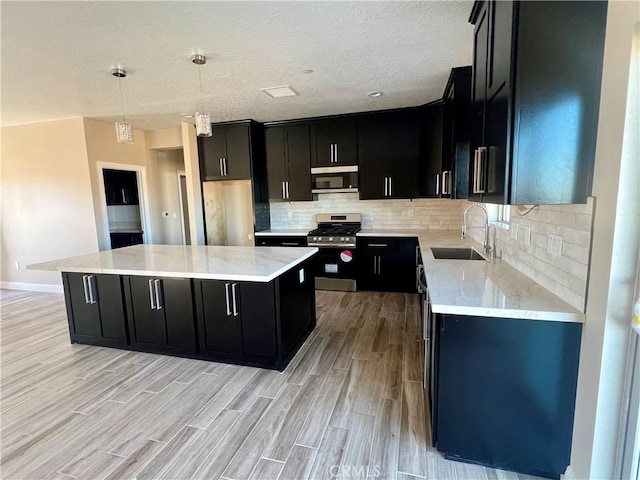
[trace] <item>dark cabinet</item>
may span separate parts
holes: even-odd
[[[268,235],[270,236],[255,235],[255,246],[272,246],[295,247],[307,247],[307,236],[274,236]]]
[[[358,260],[359,264],[357,284],[359,290],[366,290],[416,293],[416,270],[418,262],[418,241],[414,238],[376,237],[357,237]]]
[[[139,197],[137,185],[137,173],[134,171],[130,171],[107,169],[103,169],[103,176],[107,206],[124,205],[139,205]]]
[[[351,119],[329,119],[314,121],[311,125],[311,164],[313,167],[357,165],[357,154],[357,125],[355,120]]]
[[[275,366],[276,360],[276,342],[274,288],[272,283],[231,282],[210,280],[196,281],[198,313],[199,345],[200,353],[217,359],[224,358],[230,359],[271,361]]]
[[[537,476],[559,478],[569,465],[581,334],[581,324],[552,321],[460,316],[440,314],[437,324],[439,331],[437,389],[436,446],[448,458],[497,467]]]
[[[252,179],[252,133],[251,122],[242,122],[229,124],[213,124],[211,137],[198,137],[198,146],[202,181],[213,180],[227,180]]]
[[[196,341],[192,294],[191,280],[182,278],[159,278],[135,276],[124,277],[125,295],[131,345],[139,350],[155,352],[163,352],[188,355],[196,353]]]
[[[143,233],[115,233],[110,233],[111,247],[112,249],[135,245],[143,244]]]
[[[285,126],[272,126],[265,129],[266,159],[267,167],[268,193],[270,201],[297,201],[312,200],[310,164],[310,140],[308,124],[294,124]]]
[[[607,6],[606,2],[536,2],[484,1],[474,3],[470,21],[475,24],[471,131],[472,161],[470,166],[469,199],[491,203],[518,204],[546,204],[585,203],[591,189],[595,151]]]
[[[71,341],[87,344],[121,347],[128,345],[127,332],[125,322],[121,278],[117,275],[70,273],[63,273],[63,282]]]
[[[420,198],[435,198],[446,197],[451,185],[451,170],[444,163],[443,146],[445,104],[440,101],[424,106],[423,113],[422,138],[423,144],[423,154],[418,166]]]
[[[421,122],[420,115],[418,110],[407,111],[363,116],[358,122],[358,155],[360,190],[360,199],[413,198],[418,197],[418,187],[417,174],[421,151]]]

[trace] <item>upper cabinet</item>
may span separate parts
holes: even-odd
[[[414,198],[418,196],[417,172],[421,154],[421,129],[422,123],[419,109],[366,115],[361,117],[358,124],[358,142],[359,185],[360,199],[391,199]]]
[[[134,171],[130,171],[107,169],[103,170],[106,203],[110,206],[119,205],[138,205],[139,201],[139,197],[137,185],[137,173]]]
[[[491,203],[512,204],[547,204],[584,203],[591,190],[596,139],[607,6],[606,2],[536,2],[476,1],[469,21],[475,25],[471,133],[472,162],[470,166],[469,199]]]
[[[311,167],[317,167],[357,165],[357,125],[355,119],[334,119],[318,120],[311,123]]]
[[[270,201],[297,201],[312,200],[310,164],[310,141],[309,124],[289,124],[281,126],[268,126],[265,130],[266,155],[268,188],[268,196]]]
[[[211,137],[198,137],[198,145],[201,173],[202,181],[213,180],[235,180],[252,178],[252,130],[250,121],[222,124],[213,124]]]
[[[422,157],[418,165],[418,173],[420,197],[425,198],[439,198],[447,195],[446,192],[450,190],[451,175],[450,169],[443,162],[443,136],[444,134],[443,127],[445,104],[441,101],[437,101],[423,107],[422,139],[423,149]],[[449,182],[446,187],[443,182]]]

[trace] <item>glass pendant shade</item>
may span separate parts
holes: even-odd
[[[212,137],[212,131],[211,116],[209,113],[195,112],[195,123],[197,136],[204,137]]]
[[[115,125],[116,127],[117,143],[134,143],[133,136],[133,132],[132,125],[123,121],[124,122],[116,122]]]

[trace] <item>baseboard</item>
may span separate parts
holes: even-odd
[[[63,289],[62,285],[44,284],[33,283],[19,282],[14,282],[0,281],[0,288],[2,289],[21,290],[38,292],[59,293],[63,293]]]

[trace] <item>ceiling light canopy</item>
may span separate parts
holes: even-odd
[[[202,89],[201,66],[206,64],[206,56],[199,54],[194,54],[191,58],[191,62],[198,66],[198,72],[200,89],[201,105],[201,111],[195,113],[195,123],[197,136],[204,137],[211,137],[212,133],[211,114],[204,111],[204,106]]]
[[[367,95],[372,98],[377,98],[383,95],[383,92],[381,91],[374,91],[367,93]]]
[[[116,138],[118,143],[134,143],[132,125],[126,122],[124,111],[124,105],[121,81],[126,77],[126,72],[123,68],[112,68],[111,74],[118,79],[119,91],[120,92],[122,116],[122,122],[115,122],[116,132]]]

